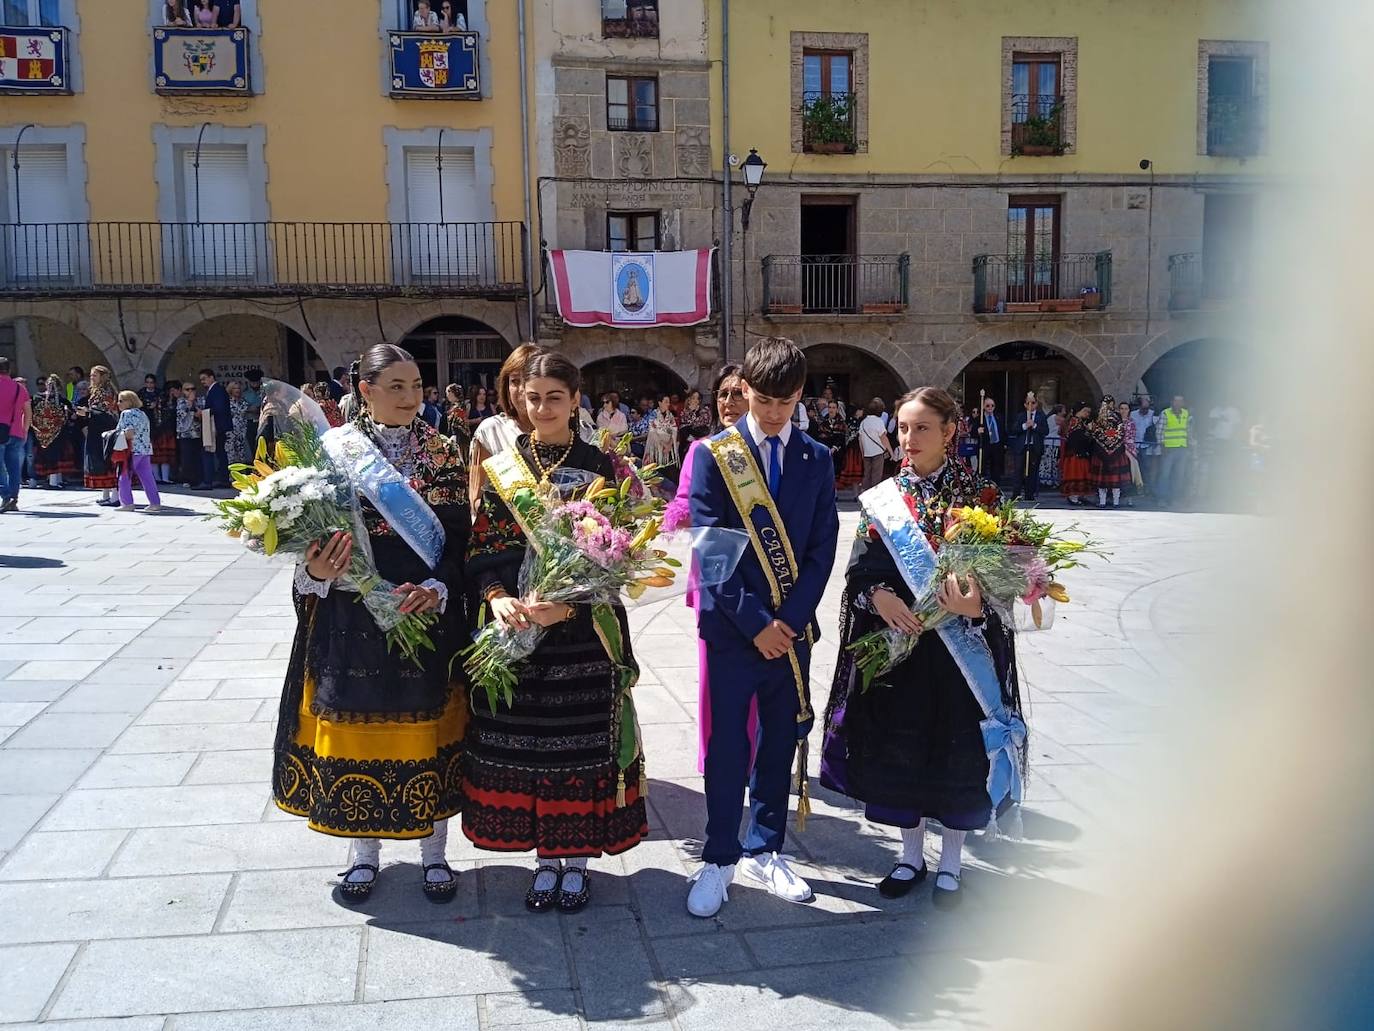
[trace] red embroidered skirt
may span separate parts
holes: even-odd
[[[592,628],[589,607],[582,606],[573,621],[552,628],[526,663],[511,708],[499,702],[493,714],[482,691],[476,693],[465,745],[463,834],[478,847],[495,851],[536,851],[540,857],[590,857],[627,851],[648,834],[646,805],[640,790],[640,763],[621,773],[615,755],[615,689],[612,667]]]
[[[1060,490],[1065,497],[1079,496],[1090,493],[1094,488],[1091,460],[1085,457],[1076,457],[1064,451],[1062,460]]]
[[[1130,487],[1133,483],[1130,467],[1130,458],[1124,446],[1108,456],[1096,451],[1091,461],[1091,476],[1094,488],[1101,489],[1121,489]]]

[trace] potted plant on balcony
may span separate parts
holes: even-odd
[[[855,140],[851,117],[852,113],[850,98],[847,94],[820,94],[807,101],[803,113],[803,135],[806,151],[821,154],[853,153]]]
[[[1033,115],[1013,127],[1015,138],[1012,148],[1012,156],[1063,156],[1065,148],[1062,138],[1062,124],[1063,102],[1058,101],[1042,115]]]

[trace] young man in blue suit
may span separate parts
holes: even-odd
[[[708,918],[718,911],[737,872],[781,897],[797,903],[811,899],[811,890],[782,857],[794,758],[799,752],[800,784],[805,799],[805,739],[814,722],[808,684],[811,647],[819,634],[814,614],[832,571],[839,530],[830,450],[791,424],[806,378],[806,357],[787,339],[767,337],[748,351],[741,373],[748,414],[732,428],[710,439],[693,466],[690,495],[692,526],[744,528],[752,540],[730,580],[699,592],[698,627],[707,649],[711,728],[704,765],[707,821],[702,868],[692,877],[687,906],[692,914]],[[750,819],[743,843],[738,834],[746,785],[750,796]],[[749,741],[749,710],[757,696],[758,741]]]

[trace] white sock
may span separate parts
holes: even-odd
[[[50,487],[58,487],[62,486],[62,478],[60,474],[53,473],[55,474],[50,474],[48,479]]]
[[[1107,493],[1106,489],[1098,488],[1098,501],[1099,505],[1106,505]]]
[[[107,489],[102,491],[102,501],[109,501],[113,495],[113,491]]]
[[[552,891],[556,888],[559,874],[546,870],[537,873],[532,886],[535,891]],[[558,859],[548,859],[540,857],[536,859],[536,865],[541,866],[545,865],[557,868],[561,865]]]
[[[358,838],[352,840],[349,857],[349,867],[359,864],[367,864],[379,868],[380,852],[380,840],[372,838]],[[345,879],[349,883],[367,883],[373,880],[376,876],[371,870],[355,870]]]
[[[962,850],[967,832],[960,830],[943,829],[941,853],[938,872],[959,875],[961,871],[962,859]]]
[[[900,863],[908,864],[919,871],[924,865],[923,846],[927,822],[923,818],[916,828],[901,828],[902,851],[899,859]],[[915,874],[902,867],[895,867],[890,876],[896,880],[914,880]]]
[[[1119,504],[1121,495],[1121,488],[1114,488],[1112,491],[1112,496],[1113,504]]]
[[[448,819],[434,822],[434,832],[430,837],[422,839],[420,843],[422,866],[429,866],[446,862],[446,850]],[[425,872],[425,879],[432,883],[445,883],[451,879],[442,868]]]

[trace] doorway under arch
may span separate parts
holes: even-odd
[[[860,348],[836,343],[824,343],[805,348],[808,375],[803,394],[805,398],[819,397],[827,385],[832,388],[835,397],[848,406],[865,404],[874,397],[882,398],[889,407],[908,389],[904,380],[886,363]]]
[[[478,385],[493,390],[501,366],[510,353],[510,347],[504,336],[485,323],[468,317],[451,315],[438,317],[420,325],[399,341],[399,345],[415,356],[425,386],[437,386],[442,390],[450,383],[457,384],[465,394]]]
[[[634,410],[641,396],[652,395],[656,398],[664,393],[685,396],[687,385],[680,376],[667,366],[653,360],[632,356],[619,356],[593,361],[582,367],[582,390],[592,399],[594,409],[603,394],[613,390],[619,393],[622,402]]]
[[[14,364],[14,374],[28,378],[31,392],[47,375],[54,374],[65,381],[68,369],[75,365],[87,373],[93,365],[111,365],[111,360],[101,352],[99,347],[78,330],[63,322],[42,317],[26,316],[0,323],[0,353],[10,358]]]
[[[1060,404],[1071,406],[1081,401],[1097,401],[1100,397],[1100,388],[1091,375],[1078,361],[1065,353],[1035,341],[1015,341],[993,347],[979,355],[962,370],[951,385],[951,390],[967,410],[977,405],[981,390],[997,404],[997,411],[1004,413],[1022,410],[1028,392],[1034,391],[1044,411]]]
[[[1249,411],[1255,398],[1254,363],[1243,362],[1236,342],[1227,339],[1201,338],[1180,344],[1157,359],[1134,386],[1137,394],[1146,393],[1152,397],[1157,410],[1169,405],[1174,395],[1182,395],[1188,407],[1198,410],[1221,404],[1234,405]]]
[[[160,358],[155,372],[160,380],[173,379],[194,382],[200,369],[212,368],[221,382],[242,378],[251,369],[260,369],[267,378],[283,378],[295,385],[316,380],[318,373],[328,371],[313,347],[290,327],[265,316],[248,313],[235,313],[215,316],[198,323],[182,333]]]

